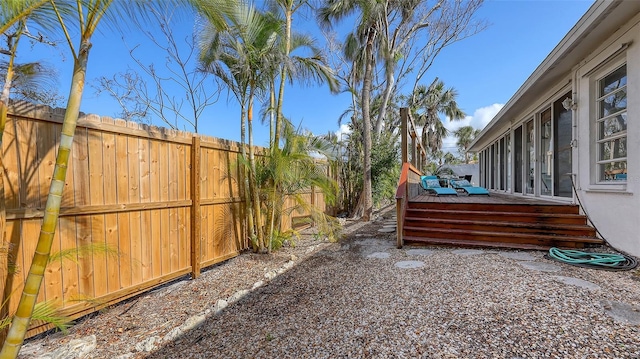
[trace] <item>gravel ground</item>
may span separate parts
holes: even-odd
[[[395,235],[377,232],[394,212],[387,210],[375,224],[349,226],[344,241],[333,244],[316,240],[309,235],[296,246],[269,257],[245,254],[207,272],[199,279],[153,292],[86,319],[74,327],[68,335],[55,334],[40,337],[28,343],[24,358],[38,357],[29,353],[53,350],[75,338],[91,335],[98,337],[96,348],[85,357],[99,358],[319,358],[640,358],[640,271],[612,272],[575,267],[547,260],[540,251],[473,250],[445,247],[395,248]],[[228,297],[235,289],[251,288],[258,279],[266,282],[219,312],[211,311],[197,326],[171,341],[163,341],[150,352],[135,350],[135,344],[151,336],[161,337],[192,316],[214,306],[217,300]],[[264,279],[264,274],[292,260],[296,264],[271,280]],[[223,276],[248,271],[252,273],[240,275],[242,283],[227,284]]]

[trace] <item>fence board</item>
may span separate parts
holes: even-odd
[[[89,255],[78,255],[79,281],[79,294],[83,299],[88,298],[95,298],[94,274],[93,267],[93,258]],[[91,216],[77,216],[75,221],[76,223],[76,248],[89,248],[92,242],[91,227]]]
[[[142,268],[142,281],[144,282],[152,278],[153,266],[151,244],[151,215],[150,211],[142,211],[140,221],[140,236]],[[139,141],[139,162],[140,184],[140,189],[139,194],[141,203],[147,203],[151,202],[150,183],[149,140],[140,138]]]
[[[74,144],[72,149],[74,166],[74,173],[73,171],[75,200],[74,205],[90,205],[90,184],[88,143],[89,143],[87,128],[77,127],[74,137]],[[94,287],[93,264],[93,259],[89,256],[79,256],[77,265],[78,269],[78,294],[80,299],[91,298],[95,297]],[[75,236],[76,248],[86,248],[90,246],[91,242],[91,220],[90,216],[77,216],[75,219],[76,224],[75,229]]]
[[[171,273],[171,254],[170,250],[169,215],[169,209],[160,210],[161,223],[160,224],[160,237],[161,241],[160,245],[161,259],[161,263],[162,275],[167,275]]]
[[[88,165],[87,142],[87,130],[84,128],[77,128],[74,137],[74,144],[72,148],[73,158],[73,177],[74,185],[73,189],[74,193],[74,205],[88,205],[89,191]],[[66,176],[70,175],[69,170]]]
[[[41,221],[39,220],[26,220],[22,222],[21,231],[21,237],[24,239],[31,239],[35,238],[35,240],[28,240],[22,241],[22,244],[21,248],[23,252],[23,263],[19,270],[22,272],[24,278],[26,279],[29,270],[32,263],[32,261],[40,231]],[[40,290],[38,297],[38,301],[45,301],[45,290]],[[19,291],[23,290],[23,284],[19,282]]]
[[[37,163],[32,164],[37,166],[36,170],[37,172],[37,193],[35,193],[37,199],[34,199],[35,207],[45,207],[49,186],[55,164],[55,156],[52,146],[55,146],[55,140],[52,141],[51,135],[47,128],[47,124],[42,122],[35,122],[37,136],[33,139],[37,138],[36,145],[37,150],[36,155]]]
[[[39,199],[37,207],[42,208],[46,206],[49,187],[55,165],[56,147],[55,133],[52,132],[49,125],[44,122],[36,122],[37,132],[37,143],[38,173]],[[61,259],[50,261],[46,269],[44,279],[44,291],[46,300],[61,306],[63,300],[62,287],[62,272],[63,264]],[[57,234],[54,238],[51,249],[51,254],[60,253],[61,249],[61,242],[60,238]],[[70,205],[68,198],[62,205],[66,205]]]
[[[5,203],[7,209],[18,208],[20,207],[19,193],[19,187],[21,184],[19,172],[20,166],[18,154],[16,152],[18,147],[16,144],[16,126],[18,121],[13,120],[6,125],[3,140],[4,148],[2,149],[4,156],[3,161],[5,173]]]
[[[199,255],[202,262],[208,257],[208,241],[209,237],[208,233],[209,225],[209,215],[208,208],[203,205],[202,201],[210,198],[209,191],[209,176],[210,168],[209,149],[203,147],[201,142],[200,153],[201,157],[200,162],[200,173],[201,179],[200,183],[201,199],[201,208],[200,212],[201,218],[200,241],[200,253]]]
[[[22,244],[21,237],[21,221],[7,221],[6,226],[6,238],[9,242],[7,258],[7,263],[8,267],[3,269],[6,276],[3,283],[5,286],[3,293],[3,303],[5,303],[10,313],[13,313],[20,297],[19,292],[23,287],[22,285],[26,279],[25,275],[24,256],[25,251]],[[8,264],[13,261],[13,266]]]
[[[105,214],[105,243],[110,250],[116,251],[115,254],[106,254],[107,270],[107,274],[106,278],[107,284],[107,289],[110,294],[122,288],[120,284],[120,261],[119,246],[118,223],[118,214]]]
[[[54,300],[73,318],[83,315],[189,273],[195,278],[202,267],[230,259],[248,247],[243,198],[239,190],[238,143],[201,136],[199,151],[194,151],[194,134],[155,128],[106,117],[90,115],[79,119],[69,163],[58,227],[52,252],[67,251],[91,244],[100,244],[116,251],[115,255],[92,250],[83,255],[76,254],[78,261],[55,260],[47,268],[39,300]],[[2,274],[5,291],[18,293],[6,301],[11,312],[15,309],[37,241],[58,146],[63,111],[22,104],[11,108],[3,143],[6,168],[7,239],[11,241],[12,261],[20,270],[14,274]],[[48,326],[33,322],[29,335],[37,334]],[[200,248],[191,253],[194,243],[200,243]],[[323,204],[321,196],[313,199],[319,205]],[[192,189],[198,187],[199,191],[195,198]]]
[[[149,249],[151,253],[152,272],[153,278],[159,278],[162,274],[161,257],[162,253],[160,244],[161,242],[160,219],[160,210],[150,210],[150,231],[151,239]],[[150,167],[149,171],[150,175],[150,198],[151,202],[159,202],[161,197],[160,178],[159,167],[160,143],[154,140],[150,140],[149,153],[150,161]]]
[[[104,182],[103,163],[103,155],[102,134],[98,133],[90,132],[91,139],[88,143],[90,205],[104,205],[104,191],[107,184]],[[91,256],[93,260],[94,288],[94,296],[102,296],[108,293],[107,283],[101,279],[107,277],[107,262],[106,255],[101,251],[96,251],[92,250],[92,255],[87,255],[87,257]],[[104,225],[105,223],[104,214],[97,214],[90,217],[91,243],[100,248],[106,246]]]
[[[171,273],[170,241],[169,224],[169,209],[160,211],[160,242],[162,276]],[[169,201],[169,168],[168,158],[169,154],[168,150],[169,144],[161,141],[159,151],[159,172],[160,194],[160,201]]]
[[[39,206],[40,200],[39,194],[40,188],[40,184],[38,174],[39,160],[37,150],[37,122],[25,121],[20,121],[18,128],[22,136],[18,136],[18,146],[19,156],[26,158],[21,167],[21,181],[24,185],[20,185],[20,202],[22,206],[29,208],[34,208]]]
[[[178,235],[179,257],[179,269],[188,268],[190,265],[190,221],[190,217],[189,210],[185,208],[177,208],[178,222]]]
[[[190,211],[185,208],[178,208],[178,215],[179,241],[179,267],[180,269],[189,267],[191,262],[190,259],[190,247],[191,243],[190,238]],[[177,145],[178,153],[177,173],[178,179],[178,200],[186,200],[190,199],[190,185],[189,168],[191,164],[191,159],[190,152],[191,146],[181,145]]]
[[[169,249],[171,254],[170,267],[172,272],[178,270],[180,267],[180,256],[178,211],[175,209],[169,209],[169,231],[170,247]],[[178,200],[178,171],[176,170],[178,163],[178,146],[174,144],[169,144],[168,148],[169,154],[169,159],[168,168],[170,168],[169,173],[169,200]]]
[[[136,285],[142,282],[142,278],[143,266],[146,264],[142,262],[141,235],[140,225],[141,221],[141,215],[140,211],[133,211],[129,213],[130,227],[130,235],[132,239],[130,242],[131,254],[132,285]],[[129,182],[129,196],[128,203],[136,204],[140,202],[140,191],[139,138],[129,136],[127,139],[127,158]],[[131,128],[134,126],[128,125],[127,127]]]
[[[74,263],[68,263],[70,262],[65,260],[62,273],[63,281],[63,287],[62,291],[63,295],[63,302],[68,303],[79,297],[79,276],[77,265]],[[59,227],[58,232],[60,236],[61,247],[61,251],[71,250],[76,248],[76,229],[75,216],[70,220],[65,223],[65,219],[59,219]]]
[[[132,268],[130,238],[130,213],[118,213],[117,217],[118,227],[118,249],[119,255],[120,287],[128,287],[132,285]],[[115,139],[116,163],[116,171],[117,175],[116,186],[117,202],[120,204],[126,204],[129,200],[129,178],[128,174],[127,153],[128,139],[126,135],[121,134],[117,134]]]

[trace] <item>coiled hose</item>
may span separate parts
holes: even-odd
[[[594,269],[603,269],[613,271],[629,270],[635,268],[638,264],[637,260],[632,257],[622,254],[586,252],[575,250],[564,250],[554,247],[549,249],[548,257],[554,260],[565,263],[577,266]]]

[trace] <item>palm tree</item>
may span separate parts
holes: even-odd
[[[443,139],[449,134],[440,117],[440,114],[444,114],[451,121],[464,119],[466,115],[458,106],[456,101],[457,91],[453,88],[446,89],[443,82],[436,78],[429,87],[422,85],[417,86],[409,101],[408,107],[410,108],[418,126],[422,126],[422,136],[423,146],[433,152],[441,149]]]
[[[338,87],[336,77],[332,69],[328,66],[320,49],[316,47],[314,38],[294,32],[292,28],[292,16],[306,4],[308,0],[272,0],[270,15],[277,17],[281,14],[284,18],[281,21],[283,27],[279,41],[279,52],[273,54],[276,58],[274,62],[276,66],[271,69],[269,90],[270,138],[270,156],[279,156],[278,151],[281,145],[280,140],[286,120],[283,113],[284,91],[286,82],[292,83],[296,81],[305,83],[309,81],[314,81],[318,83],[326,83],[332,92],[338,92]],[[275,214],[283,212],[279,205],[280,201],[275,201],[267,209],[267,217],[270,222],[269,228],[279,228],[281,217]],[[275,179],[267,186],[275,191],[273,198],[282,197],[281,189],[275,183]],[[274,230],[268,230],[267,235],[272,236]],[[279,74],[279,86],[274,82]],[[275,91],[278,86],[277,98]],[[267,252],[272,248],[268,245]]]
[[[444,160],[445,164],[455,164],[459,163],[459,162],[455,155],[450,152],[447,152],[444,156]]]
[[[311,155],[312,152],[320,153],[331,159],[332,145],[322,138],[306,135],[299,130],[295,130],[289,121],[283,120],[283,148],[272,148],[258,169],[258,180],[261,190],[261,196],[269,199],[263,203],[271,214],[269,222],[267,248],[269,252],[273,248],[273,240],[281,236],[275,218],[299,209],[310,212],[313,219],[320,229],[331,238],[336,239],[335,230],[330,224],[334,221],[316,209],[311,207],[308,202],[302,195],[302,191],[308,189],[312,186],[317,188],[325,194],[325,201],[329,204],[335,201],[337,190],[337,183],[329,178],[325,172]],[[293,199],[294,206],[285,210],[283,206],[286,199]]]
[[[356,45],[361,51],[348,51],[347,54],[358,54],[357,60],[358,67],[362,66],[363,71],[361,96],[363,140],[363,150],[364,154],[363,163],[364,170],[362,200],[363,212],[362,221],[370,221],[373,207],[371,167],[372,130],[370,105],[376,53],[376,44],[378,32],[381,27],[381,20],[386,8],[386,2],[374,0],[325,0],[324,5],[318,9],[318,19],[323,26],[330,27],[333,21],[340,21],[354,14],[358,16],[356,23],[356,31],[348,36],[346,43],[346,48],[354,49]],[[351,55],[352,60],[356,59]]]
[[[38,73],[34,71],[40,64],[30,64],[16,65],[15,60],[18,44],[23,35],[28,34],[27,23],[33,24],[44,30],[50,29],[55,20],[51,15],[53,10],[52,3],[48,0],[6,0],[0,7],[0,34],[7,37],[7,49],[1,53],[9,56],[9,60],[3,65],[5,78],[4,85],[0,94],[0,149],[2,148],[4,130],[7,122],[7,115],[10,93],[15,83],[16,76],[20,79],[32,79]],[[0,151],[0,246],[5,246],[5,235],[6,213],[4,185],[4,153]],[[8,309],[6,303],[0,306],[0,318],[8,318]],[[7,331],[2,327],[0,334],[0,340],[4,341]],[[66,7],[61,5],[59,13],[64,14]],[[23,81],[23,84],[33,84],[33,80]],[[5,286],[4,298],[10,295]]]
[[[255,150],[253,143],[253,110],[255,97],[260,92],[264,91],[268,83],[275,61],[279,59],[277,48],[282,26],[276,18],[260,12],[253,6],[244,2],[239,2],[227,15],[227,26],[221,31],[210,26],[204,28],[201,35],[201,62],[204,69],[219,77],[226,83],[232,85],[235,95],[241,106],[241,131],[242,155],[246,160],[245,139],[245,130],[248,130],[248,158],[249,176],[245,176],[245,185],[249,190],[251,199],[247,195],[246,204],[250,212],[249,219],[249,229],[255,250],[262,251],[266,249],[262,233],[260,201],[256,180]]]
[[[282,11],[285,17],[284,26],[284,37],[282,42],[284,46],[283,53],[283,57],[288,57],[291,52],[291,31],[293,14],[304,5],[307,3],[307,0],[275,0],[275,2]],[[287,71],[287,67],[284,62],[280,67],[280,82],[276,108],[275,109],[275,123],[273,127],[273,137],[272,146],[279,147],[280,128],[282,123],[282,109],[284,94],[284,89],[288,74]]]
[[[471,126],[463,126],[454,132],[454,135],[457,139],[457,144],[458,150],[461,154],[463,153],[465,157],[465,163],[469,163],[470,158],[467,150],[469,146],[476,136],[480,131],[479,129],[475,129]]]
[[[332,92],[337,92],[338,88],[335,76],[331,68],[327,66],[326,61],[322,55],[320,50],[316,47],[312,38],[295,33],[292,29],[292,25],[293,15],[304,6],[308,4],[308,0],[273,0],[284,16],[283,27],[283,36],[281,40],[281,56],[279,69],[280,73],[280,80],[276,106],[275,111],[274,141],[275,146],[279,147],[279,139],[282,126],[283,117],[282,110],[284,99],[284,91],[287,80],[293,81],[293,79],[304,80],[311,78],[328,84]],[[301,49],[305,49],[310,50],[311,56],[292,56],[291,54]]]
[[[86,73],[93,36],[99,25],[107,18],[115,23],[122,23],[122,17],[134,15],[145,15],[145,7],[153,5],[171,6],[165,1],[140,0],[135,2],[127,2],[112,0],[78,0],[52,1],[46,2],[48,11],[42,16],[56,23],[70,49],[73,60],[73,69],[70,90],[63,123],[57,156],[36,249],[19,304],[0,354],[0,358],[13,358],[17,357],[27,331],[43,278],[46,265],[48,261],[59,215],[62,194],[76,126],[85,83]],[[1,14],[2,20],[1,27],[3,31],[33,14],[33,10],[24,10],[40,4],[44,7],[44,2],[29,0],[10,0],[7,7],[3,5]],[[16,19],[5,17],[6,10],[15,10]],[[78,43],[74,44],[73,34],[79,34]]]

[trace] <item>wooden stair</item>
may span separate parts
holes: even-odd
[[[576,248],[603,244],[602,240],[596,237],[595,229],[587,224],[586,216],[579,214],[579,206],[571,204],[507,203],[442,203],[432,202],[428,203],[415,201],[408,204],[404,221],[403,232],[404,242],[418,244],[500,247],[528,249],[547,249],[551,247]]]

